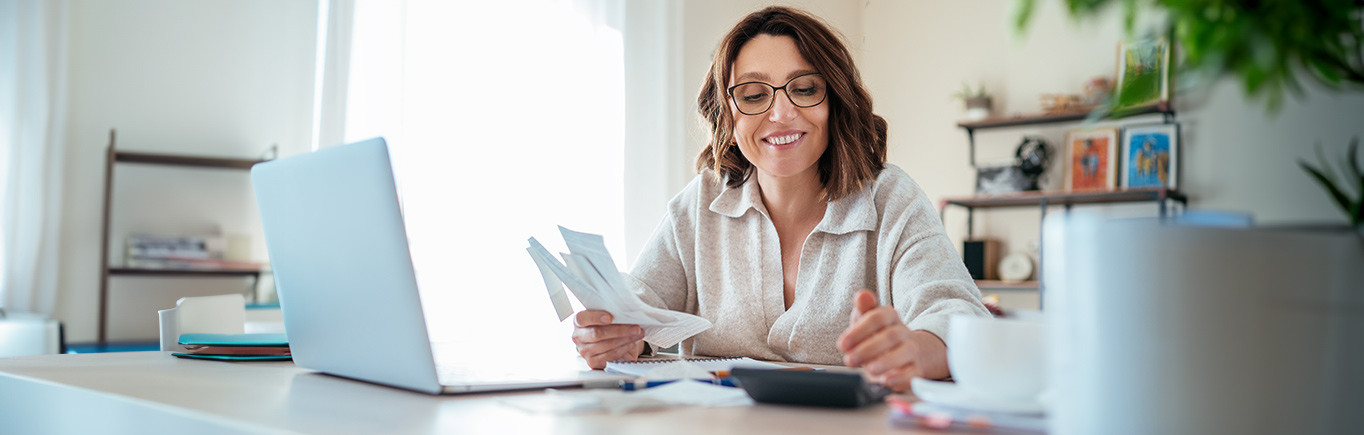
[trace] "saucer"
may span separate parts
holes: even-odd
[[[911,380],[911,388],[915,396],[924,401],[965,409],[992,412],[1023,414],[1038,414],[1045,413],[1045,408],[1039,400],[1020,400],[985,397],[974,394],[962,388],[957,383],[936,381],[920,378],[916,378]]]

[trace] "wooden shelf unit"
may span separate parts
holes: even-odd
[[[1061,205],[1068,211],[1073,205],[1154,202],[1158,204],[1160,218],[1165,219],[1169,214],[1169,204],[1172,200],[1186,207],[1188,198],[1180,191],[1166,188],[1146,188],[1130,189],[1121,188],[1112,190],[1088,191],[1032,191],[998,194],[979,195],[943,199],[939,217],[945,221],[945,214],[948,206],[964,207],[967,212],[967,230],[966,239],[972,239],[974,234],[974,210],[978,208],[1004,208],[1035,207],[1039,209],[1041,217],[1045,218],[1048,206]],[[975,131],[1003,128],[1094,120],[1118,120],[1134,116],[1159,115],[1163,123],[1173,123],[1176,115],[1170,102],[1164,101],[1153,105],[1107,113],[1099,112],[1093,107],[1055,112],[993,117],[981,120],[960,122],[956,125],[967,132],[970,154],[970,165],[976,167]],[[1025,290],[1036,289],[1040,300],[1044,289],[1043,264],[1044,252],[1039,248],[1037,262],[1034,272],[1037,281],[1026,281],[1027,285],[1007,285],[999,281],[977,281],[979,287],[992,289]],[[1042,225],[1039,221],[1039,241],[1043,235]]]
[[[116,151],[111,147],[112,157],[115,162],[126,163],[138,163],[211,168],[238,169],[248,170],[256,164],[267,160],[247,159],[239,159],[193,156],[158,154],[138,152]]]
[[[257,288],[261,274],[269,272],[263,269],[238,269],[234,268],[212,269],[207,268],[161,269],[116,266],[109,264],[110,232],[114,168],[117,163],[129,163],[237,170],[249,170],[254,165],[270,159],[243,159],[120,151],[116,149],[116,131],[111,128],[109,144],[106,152],[100,258],[100,281],[97,340],[101,343],[107,342],[109,276],[191,277],[252,277],[251,288]],[[277,154],[277,149],[271,148],[271,155]]]
[[[1168,102],[1163,102],[1155,105],[1112,113],[1096,113],[1093,107],[1083,108],[1065,111],[993,117],[976,121],[964,121],[957,123],[958,127],[966,129],[970,151],[970,163],[972,167],[976,167],[975,146],[975,131],[980,130],[1080,121],[1088,119],[1103,120],[1114,120],[1134,116],[1157,114],[1161,115],[1163,122],[1169,123],[1174,121],[1175,113]]]
[[[1165,188],[1138,188],[1095,191],[1031,191],[948,198],[942,201],[949,205],[956,205],[970,209],[979,208],[1040,207],[1052,205],[1098,204],[1155,201],[1161,202],[1163,206],[1165,200],[1185,201],[1185,196],[1177,190]]]
[[[957,206],[967,209],[967,239],[973,239],[974,210],[978,208],[1008,208],[1037,207],[1040,212],[1040,220],[1045,218],[1049,206],[1058,205],[1063,206],[1068,211],[1073,205],[1084,204],[1102,204],[1156,202],[1159,206],[1159,216],[1163,219],[1169,215],[1169,202],[1174,201],[1187,206],[1187,199],[1184,194],[1174,189],[1162,188],[1146,188],[1142,189],[1121,189],[1106,191],[1030,191],[1000,194],[980,195],[967,197],[947,198],[942,201],[944,205],[940,211],[940,220],[945,220],[947,206]],[[1044,288],[1042,270],[1045,252],[1039,249],[1037,262],[1034,272],[1037,279],[1031,287],[1039,292],[1039,298]],[[990,288],[997,289],[1023,290],[1027,288],[1005,286],[999,281],[985,281],[990,284],[1001,283]],[[1044,236],[1043,225],[1039,222],[1039,241]],[[982,281],[977,281],[979,287]]]
[[[108,275],[141,276],[218,276],[251,277],[257,278],[263,273],[267,271],[263,269],[179,269],[165,268],[161,269],[145,268],[119,267],[108,267]]]

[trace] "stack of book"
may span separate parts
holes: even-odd
[[[224,259],[227,243],[222,235],[182,236],[130,235],[127,239],[127,250],[125,258],[125,265],[130,268],[153,269],[245,270],[260,270],[265,267],[265,263],[242,261],[235,261]]]
[[[176,352],[171,355],[184,358],[242,361],[267,361],[290,360],[291,354],[285,334],[269,333],[229,334],[212,334],[197,333],[193,334],[182,334],[177,341],[186,349],[182,352]]]

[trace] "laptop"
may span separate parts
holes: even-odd
[[[574,386],[615,386],[623,377],[589,369],[577,358],[553,359],[488,354],[475,347],[436,349],[429,338],[387,145],[381,137],[254,165],[251,175],[292,355],[297,366],[352,379],[435,394],[447,394]],[[436,364],[436,354],[440,354],[442,366]]]

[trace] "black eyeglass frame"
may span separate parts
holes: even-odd
[[[814,107],[819,105],[826,101],[828,96],[827,81],[825,81],[823,94],[818,102],[807,105],[802,105],[795,102],[787,88],[792,82],[803,77],[814,75],[818,75],[823,80],[822,73],[816,72],[810,72],[793,77],[786,82],[783,86],[777,87],[762,81],[753,81],[741,83],[732,86],[727,89],[726,93],[734,103],[737,110],[741,113],[751,116],[762,115],[769,111],[775,103],[775,97],[776,91],[781,90],[792,104],[797,107],[804,108]],[[771,88],[773,97],[769,101],[767,107],[756,113],[749,113],[744,111],[733,94],[734,90],[741,86],[749,85],[752,84],[760,84]]]

